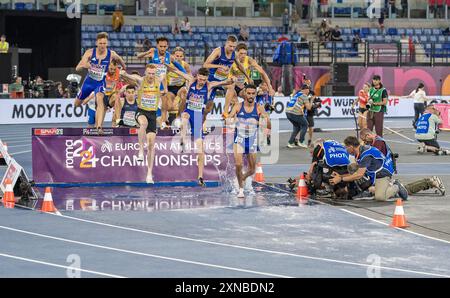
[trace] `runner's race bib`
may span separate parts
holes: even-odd
[[[220,68],[217,68],[215,73],[214,74],[214,78],[220,81],[223,81],[227,79],[229,75],[229,70],[224,70]]]
[[[124,114],[123,119],[122,119],[124,124],[127,126],[129,126],[133,127],[137,125],[135,118],[135,111],[125,111]]]
[[[162,80],[165,75],[166,75],[167,71],[167,67],[163,64],[156,64],[157,68],[156,72],[156,76],[160,78]]]
[[[89,77],[97,81],[102,81],[104,77],[104,70],[102,65],[96,64],[91,64],[91,65],[88,72],[89,73]]]
[[[158,108],[157,101],[158,103],[158,97],[155,95],[143,95],[141,101],[141,103],[142,107],[146,109],[157,110]]]
[[[188,109],[196,112],[200,112],[202,111],[204,106],[203,103],[203,96],[199,96],[191,95],[188,102]]]

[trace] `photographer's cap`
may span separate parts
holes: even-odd
[[[309,89],[308,90],[310,89],[308,85],[304,84],[301,86],[301,90]]]

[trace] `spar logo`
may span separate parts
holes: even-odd
[[[66,168],[70,169],[74,168],[75,164],[78,164],[78,167],[83,169],[86,168],[95,168],[99,159],[95,157],[94,146],[89,143],[85,143],[80,139],[78,140],[66,140],[65,145],[66,146],[65,155],[66,158],[65,163]]]
[[[104,143],[101,147],[101,152],[104,153],[107,151],[110,153],[113,151],[113,144],[107,140],[106,139]]]
[[[38,136],[42,136],[59,135],[63,135],[63,129],[53,128],[43,128],[41,129],[34,129],[34,135]]]

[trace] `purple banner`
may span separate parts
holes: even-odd
[[[355,86],[355,96],[366,81],[370,82],[373,75],[377,74],[381,76],[384,85],[390,94],[399,96],[408,95],[420,82],[424,83],[427,95],[440,95],[445,96],[450,95],[450,67],[371,67],[349,66],[349,83]],[[315,93],[320,95],[321,87],[330,81],[330,67],[322,66],[313,67],[307,66],[297,66],[293,68],[294,76],[294,85],[298,87],[302,85],[302,73],[306,74],[310,78],[314,84],[314,89]],[[274,89],[281,85],[281,67],[277,66],[269,67],[269,74],[272,80]]]
[[[32,144],[33,179],[38,183],[78,183],[107,182],[145,182],[147,171],[147,161],[137,161],[139,146],[135,129],[111,129],[105,130],[104,135],[100,136],[92,129],[55,128],[53,129],[33,129]],[[193,142],[189,142],[186,146],[186,153],[181,153],[180,138],[174,133],[165,133],[168,135],[158,135],[155,144],[155,157],[153,171],[154,182],[196,181],[198,174],[196,149]],[[224,148],[225,139],[222,134],[211,134],[206,136],[204,142],[205,157],[204,180],[209,181],[218,181],[223,170],[224,172],[230,160]]]

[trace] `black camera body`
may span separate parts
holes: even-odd
[[[315,115],[317,116],[317,111],[322,107],[321,102],[322,102],[320,98],[315,96],[310,96],[311,108],[311,112]]]

